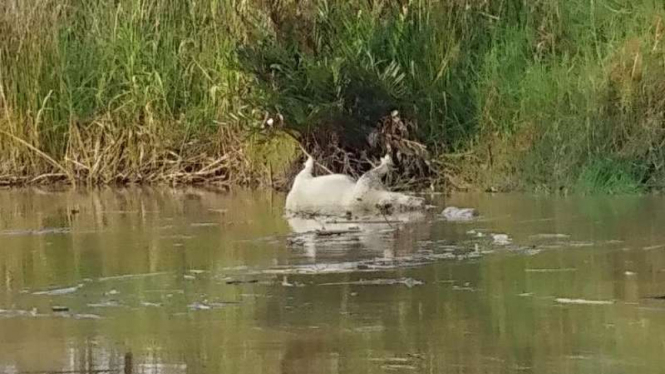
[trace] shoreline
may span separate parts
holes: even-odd
[[[270,191],[278,193],[288,193],[288,189],[281,186],[271,186],[269,182],[257,180],[250,183],[217,182],[214,178],[185,181],[170,181],[166,180],[150,181],[115,181],[107,183],[86,183],[84,179],[73,183],[63,174],[47,173],[33,177],[15,177],[4,175],[0,177],[0,189],[9,190],[14,190],[35,188],[58,189],[78,189],[91,190],[109,188],[114,189],[137,188],[167,188],[186,189],[191,188],[205,190],[229,192],[235,190],[264,191]],[[499,189],[491,187],[481,187],[471,184],[467,188],[461,189],[452,187],[440,189],[423,188],[415,189],[400,189],[393,186],[387,186],[389,190],[405,192],[417,195],[447,195],[459,193],[486,194],[532,194],[540,196],[630,196],[663,195],[665,191],[665,187],[646,187],[642,190],[624,193],[616,193],[600,191],[586,192],[564,188],[556,190],[519,188],[513,189]]]

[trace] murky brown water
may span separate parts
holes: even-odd
[[[94,192],[50,192],[34,190],[0,191],[0,372],[264,373],[661,373],[665,362],[665,300],[650,298],[665,294],[665,198],[655,197],[556,198],[519,195],[462,195],[435,199],[439,211],[446,205],[477,207],[482,215],[477,221],[453,223],[427,216],[408,224],[359,224],[361,231],[337,236],[320,236],[310,231],[324,225],[328,229],[345,228],[324,221],[286,221],[282,216],[283,197],[262,193],[219,194],[193,190],[105,190]],[[508,234],[510,244],[495,244],[491,234]]]

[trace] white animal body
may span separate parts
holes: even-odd
[[[295,178],[293,186],[286,199],[286,209],[288,213],[335,214],[348,211],[368,211],[392,208],[399,211],[419,209],[424,208],[424,200],[401,193],[388,191],[381,181],[381,177],[390,171],[392,164],[391,157],[387,155],[381,161],[380,165],[364,174],[356,181],[350,177],[342,174],[333,174],[324,176],[314,177],[312,173],[314,161],[311,157],[304,163],[304,168]]]

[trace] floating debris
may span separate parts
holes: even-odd
[[[390,364],[385,364],[380,367],[383,369],[389,371],[414,370],[418,369],[416,366],[410,365]]]
[[[202,301],[204,302],[195,302],[191,304],[187,305],[188,309],[197,311],[198,310],[208,310],[225,307],[231,305],[236,305],[240,303],[236,302],[209,302],[206,300]]]
[[[160,293],[162,294],[169,293],[184,294],[185,292],[184,290],[180,289],[149,289],[144,291],[147,293]]]
[[[105,301],[98,303],[93,303],[87,304],[88,307],[95,308],[117,307],[123,306],[116,301],[111,300],[109,301]]]
[[[410,278],[390,279],[385,279],[380,279],[364,280],[345,282],[323,283],[318,285],[323,286],[350,285],[363,285],[361,286],[370,285],[397,285],[401,284],[411,288],[415,286],[421,285],[425,284],[422,281]]]
[[[160,303],[156,303],[143,301],[142,303],[141,301],[141,305],[147,307],[160,307],[163,305]]]
[[[203,303],[195,302],[189,305],[188,304],[188,309],[193,310],[209,310],[213,308],[209,305]]]
[[[232,301],[225,301],[223,302],[211,302],[207,304],[211,306],[211,307],[216,308],[225,307],[229,306],[236,305],[240,304],[240,302]]]
[[[93,319],[97,320],[98,319],[102,319],[102,317],[98,315],[94,314],[70,314],[69,317],[76,319]]]
[[[381,220],[371,219],[355,219],[343,220],[333,219],[325,221],[326,224],[354,224],[352,223],[359,224],[375,224],[379,225],[388,224],[396,224],[405,223],[405,220],[391,220],[385,219]]]
[[[409,354],[408,353],[409,357],[403,357],[381,358],[371,358],[370,361],[380,362],[382,363],[381,368],[386,371],[397,371],[412,370],[414,371],[419,369],[417,361],[421,361],[422,357],[417,354]]]
[[[525,247],[527,248],[522,247],[524,248],[519,248],[516,250],[521,250],[524,255],[531,256],[538,254],[542,251],[541,249],[537,249],[533,247]]]
[[[303,283],[297,282],[293,283],[289,283],[287,278],[285,275],[281,283],[282,286],[287,287],[303,287],[304,285]]]
[[[15,310],[17,309],[8,310],[0,309],[0,318],[4,318],[21,317],[26,316],[31,317],[44,316],[46,315],[41,314],[41,316],[38,312],[37,308],[33,308],[30,310]]]
[[[178,235],[172,235],[162,236],[160,237],[164,239],[183,240],[189,240],[194,238],[193,236],[189,235],[184,235],[180,234]]]
[[[29,236],[33,235],[35,236],[48,235],[55,234],[53,235],[62,234],[67,234],[71,233],[71,229],[68,227],[59,227],[55,228],[46,228],[30,230],[0,230],[0,236]]]
[[[230,279],[225,282],[228,285],[234,285],[247,284],[258,283],[259,281],[258,279],[242,280]]]
[[[78,284],[78,285],[70,287],[56,289],[41,291],[33,292],[34,295],[45,295],[52,296],[63,295],[73,293],[80,289],[84,285],[82,284]]]
[[[460,291],[465,291],[474,292],[478,291],[478,290],[474,288],[467,285],[463,286],[461,286],[453,285],[452,288],[453,290]]]
[[[528,268],[524,270],[526,271],[524,272],[537,273],[542,273],[561,272],[573,272],[578,270],[575,268]]]
[[[481,238],[486,236],[485,232],[484,234],[480,229],[471,229],[466,232],[467,235],[469,235]]]
[[[315,274],[338,273],[367,272],[373,272],[382,271],[399,268],[417,267],[433,263],[437,261],[455,259],[459,260],[480,257],[479,253],[468,250],[462,253],[447,251],[443,253],[432,253],[430,250],[425,253],[417,253],[411,256],[405,256],[393,258],[377,258],[369,260],[359,261],[353,261],[334,263],[325,263],[285,266],[277,267],[260,271],[259,274]]]
[[[350,329],[351,331],[367,333],[372,332],[378,332],[385,331],[386,327],[382,325],[371,325],[367,326],[361,326]],[[371,359],[374,360],[380,360],[378,359]]]
[[[557,297],[556,302],[564,304],[569,304],[592,305],[609,305],[614,303],[614,301],[608,300],[596,300],[580,299],[558,298]]]
[[[4,310],[0,309],[0,318],[10,319],[11,318],[21,318],[25,317],[32,318],[55,318],[53,317],[62,318],[85,319],[100,319],[103,317],[93,314],[85,314],[69,313],[69,308],[62,306],[55,306],[51,309],[56,314],[46,314],[38,313],[37,307],[30,310]]]
[[[332,230],[315,230],[315,235],[320,237],[321,236],[333,236],[346,234],[362,232],[360,228],[356,226],[352,226],[354,227],[349,227],[348,229]]]
[[[156,276],[169,274],[169,272],[152,272],[154,273],[149,273],[129,274],[121,275],[105,277],[98,278],[95,280],[101,282],[106,281],[120,280],[129,279]]]
[[[547,239],[560,238],[558,239],[565,238],[570,238],[570,235],[557,233],[541,233],[543,234],[539,234],[531,235],[530,238],[541,239]]]
[[[579,241],[575,242],[563,243],[565,246],[574,247],[589,247],[594,246],[594,243],[590,242],[584,242]]]
[[[450,221],[467,221],[472,219],[478,216],[478,212],[472,208],[459,208],[452,206],[446,208],[442,211],[441,215],[445,218]]]
[[[542,218],[530,219],[518,221],[516,222],[521,224],[524,223],[533,223],[544,222],[555,221],[555,218],[551,217],[546,217],[548,218]]]
[[[136,368],[137,366],[137,371],[131,371],[129,372],[146,373],[181,373],[188,372],[188,368],[189,369],[187,364],[182,364],[174,363],[176,364],[162,363],[157,363],[152,362],[148,363],[137,363]]]
[[[507,234],[491,234],[493,240],[493,244],[500,245],[507,245],[511,243],[511,240]]]
[[[376,271],[381,270],[369,263],[357,262],[345,262],[341,263],[321,264],[302,265],[264,270],[263,273],[268,274],[313,274],[336,273],[344,273],[360,271]]]
[[[201,222],[197,223],[192,223],[191,222],[190,227],[209,227],[218,226],[218,223],[210,222]]]
[[[411,358],[393,357],[388,357],[386,358],[370,358],[370,361],[378,362],[403,363],[411,362],[412,360]]]

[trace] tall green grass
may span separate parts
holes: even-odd
[[[355,140],[376,122],[380,115],[395,107],[420,123],[420,138],[433,148],[463,183],[501,189],[565,189],[612,192],[638,191],[663,183],[665,133],[663,129],[665,74],[662,36],[665,5],[657,1],[495,1],[483,2],[430,1],[409,1],[399,5],[383,1],[354,4],[321,1],[310,3],[309,17],[301,16],[298,23],[307,25],[309,39],[286,37],[277,30],[242,51],[245,70],[256,76],[264,94],[256,105],[285,114],[290,128],[300,133],[335,125]]]
[[[255,76],[262,93],[255,105],[281,113],[286,117],[288,127],[299,132],[334,125],[351,138],[355,138],[359,130],[372,128],[380,118],[397,107],[405,115],[418,119],[422,135],[432,144],[448,144],[462,148],[477,129],[476,104],[470,97],[478,76],[474,73],[476,54],[467,52],[483,49],[482,40],[489,24],[479,12],[470,12],[461,4],[451,1],[421,1],[399,6],[387,1],[357,2],[316,1],[308,5],[309,10],[299,10],[305,15],[290,21],[300,23],[310,33],[304,38],[290,37],[289,31],[276,27],[274,32],[245,45],[240,51],[241,68]],[[471,25],[480,26],[477,32],[471,30]]]
[[[1,8],[0,57],[0,81],[3,119],[0,123],[2,161],[0,170],[7,174],[32,176],[54,170],[73,181],[81,179],[96,182],[158,180],[198,177],[191,172],[204,172],[200,176],[226,177],[219,167],[232,152],[226,146],[237,148],[229,119],[243,111],[242,100],[247,80],[232,67],[235,46],[245,33],[240,17],[247,13],[232,1],[212,1],[190,2],[151,0],[88,1],[70,0],[27,1],[5,3]]]
[[[665,139],[663,124],[665,109],[663,97],[665,57],[662,41],[665,7],[661,2],[637,1],[633,2],[598,2],[556,7],[558,18],[553,29],[558,31],[549,38],[560,51],[538,58],[527,60],[521,71],[521,79],[512,79],[504,83],[519,90],[514,98],[505,96],[486,111],[497,114],[497,107],[509,111],[500,117],[502,123],[510,123],[516,135],[510,140],[519,139],[521,134],[529,138],[528,145],[511,164],[517,166],[526,186],[542,186],[550,189],[571,187],[591,191],[634,191],[662,183],[664,154],[662,146]],[[516,158],[509,151],[508,158]]]
[[[403,116],[418,121],[418,140],[425,142],[444,166],[442,173],[457,185],[517,189],[635,192],[662,185],[665,180],[665,41],[665,4],[656,0],[535,1],[499,0],[484,1],[424,0],[349,2],[326,0],[293,1],[289,0],[252,1],[210,0],[187,2],[163,0],[122,0],[107,2],[25,0],[0,4],[0,174],[32,177],[45,173],[61,174],[72,180],[107,182],[115,180],[190,180],[212,178],[246,181],[262,177],[253,171],[261,163],[254,136],[246,129],[258,126],[265,112],[283,114],[287,130],[299,136],[333,129],[355,147],[365,147],[364,136],[381,117],[396,107]]]

